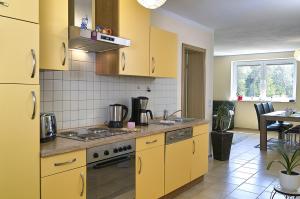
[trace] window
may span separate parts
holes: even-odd
[[[243,96],[243,100],[248,101],[276,101],[287,102],[292,100],[296,100],[296,95],[297,67],[295,59],[278,59],[276,60],[250,61],[238,61],[232,62],[232,78],[231,95],[233,100],[235,100],[237,95]]]

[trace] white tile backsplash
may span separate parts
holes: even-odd
[[[70,53],[70,71],[42,71],[40,76],[41,94],[41,112],[54,112],[57,119],[58,128],[62,129],[101,124],[107,121],[107,107],[111,104],[120,103],[129,107],[128,119],[130,118],[131,112],[131,97],[145,96],[149,97],[149,109],[153,111],[154,116],[162,116],[164,108],[172,112],[176,110],[177,106],[177,83],[176,79],[162,78],[126,77],[128,76],[101,76],[95,75],[95,54],[91,53],[86,53],[74,51]],[[146,91],[149,86],[151,92]]]

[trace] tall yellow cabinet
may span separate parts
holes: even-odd
[[[68,0],[41,0],[40,3],[40,65],[40,69],[57,70],[68,70]]]
[[[20,0],[11,0],[0,3],[0,29],[1,33],[0,42],[0,90],[1,94],[0,103],[0,132],[1,136],[0,145],[0,168],[1,172],[0,183],[0,198],[7,199],[39,199],[40,195],[40,185],[39,181],[40,177],[39,152],[39,104],[40,100],[39,95],[40,90],[39,85],[39,32],[38,15],[39,0],[30,0],[26,1]]]

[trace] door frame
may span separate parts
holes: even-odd
[[[203,102],[202,107],[204,111],[204,118],[202,119],[205,119],[206,111],[206,105],[205,107],[206,101],[206,61],[207,53],[206,55],[207,50],[203,48],[198,47],[191,45],[183,43],[182,44],[182,50],[181,77],[181,102],[182,116],[185,116],[186,118],[185,112],[186,114],[185,101],[185,78],[186,66],[185,68],[186,63],[186,59],[185,52],[188,50],[196,51],[197,52],[204,53],[203,74],[202,73],[203,85],[203,96],[202,98]]]

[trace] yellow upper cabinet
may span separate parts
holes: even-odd
[[[208,172],[208,133],[206,133],[193,137],[193,140],[192,162],[191,173],[191,180],[194,180],[202,176],[206,173]]]
[[[136,152],[136,199],[156,199],[162,197],[164,194],[164,146],[159,146],[142,151]]]
[[[150,76],[157,77],[167,77],[176,78],[177,76],[178,51],[178,41],[177,34],[169,32],[166,31],[155,27],[151,27],[150,38]]]
[[[119,55],[119,73],[123,75],[149,76],[149,40],[150,18],[150,10],[143,7],[135,0],[119,0],[119,36],[125,38],[131,39],[131,47],[121,49]]]
[[[57,70],[68,70],[68,0],[41,0],[40,3],[40,69]]]
[[[79,168],[68,171],[45,177],[41,179],[41,199],[85,199],[86,197],[86,167],[82,167],[80,168]],[[89,185],[92,186],[94,185]]]
[[[0,91],[1,95],[0,106],[1,113],[0,118],[1,123],[0,128],[1,137],[0,144],[0,169],[1,173],[0,182],[0,199],[40,199],[40,167],[39,165],[40,157],[39,116],[39,101],[40,103],[39,92],[40,89],[38,85],[27,85],[5,84],[0,84]]]
[[[12,18],[14,18],[18,19],[35,23],[39,23],[39,0],[1,0],[0,3],[0,15]],[[20,27],[18,31],[22,30]]]
[[[0,49],[0,58],[1,62],[0,67],[0,83],[12,83],[35,84],[39,84],[39,25],[18,20],[8,18],[4,17],[0,17],[0,30],[1,34],[0,41],[2,47]]]
[[[114,35],[131,40],[131,46],[119,50],[97,53],[96,73],[100,75],[102,74],[107,75],[119,75],[142,76],[149,76],[149,52],[150,10],[143,7],[135,0],[96,0],[96,18],[95,20],[96,24],[100,24],[107,27],[111,27]]]

